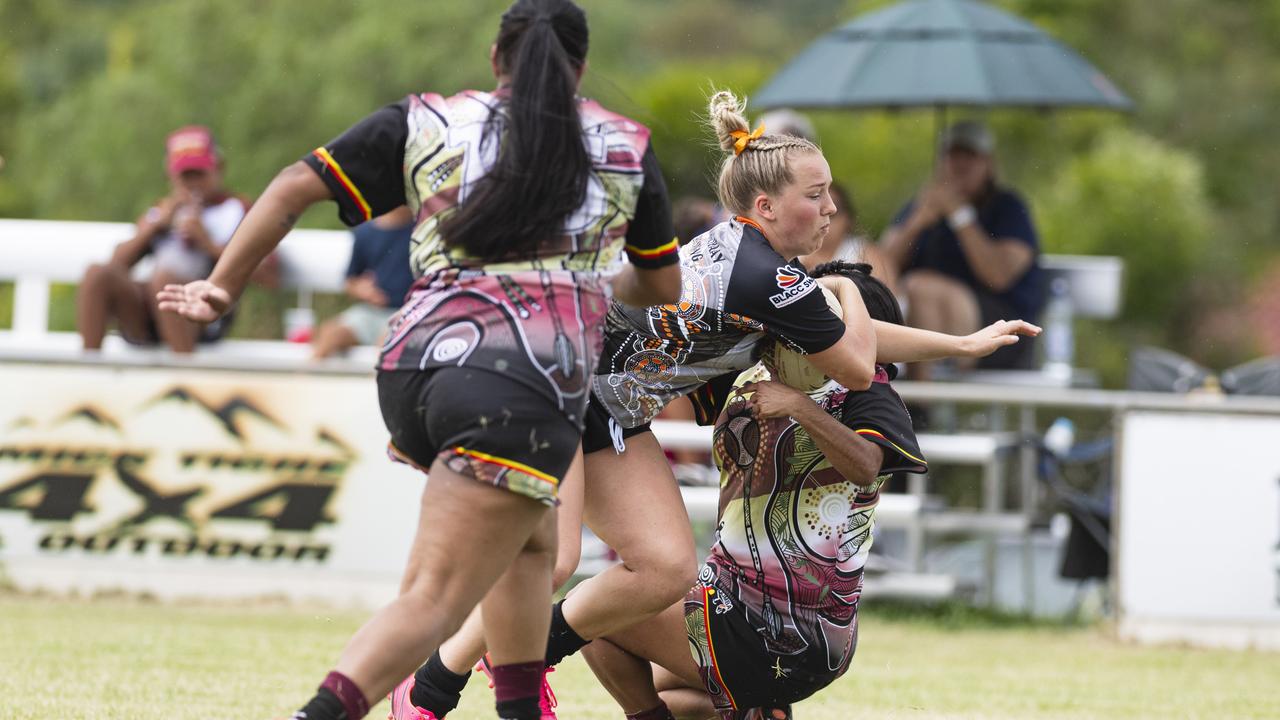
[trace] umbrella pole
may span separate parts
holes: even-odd
[[[938,142],[942,142],[942,133],[946,131],[947,127],[947,105],[933,105],[933,136],[929,142],[929,168],[931,168],[931,172],[936,172],[938,163]]]

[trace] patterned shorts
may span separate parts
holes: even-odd
[[[813,667],[806,656],[778,656],[769,651],[761,638],[761,632],[729,594],[710,583],[700,581],[686,596],[684,605],[687,633],[694,658],[699,667],[704,686],[721,717],[728,719],[753,716],[748,712],[758,708],[781,708],[808,697],[836,680],[840,674],[825,669],[825,662],[818,661],[821,671]]]
[[[389,452],[393,458],[427,471],[437,459],[454,472],[555,506],[558,484],[574,458],[582,433],[550,400],[521,383],[497,373],[462,367],[448,367],[422,371],[408,370],[379,371],[377,379],[381,412],[391,436]]]

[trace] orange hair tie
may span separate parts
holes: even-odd
[[[730,136],[735,138],[734,149],[735,156],[740,155],[752,141],[760,138],[764,134],[765,127],[762,123],[751,133],[741,130],[735,130],[730,132]]]

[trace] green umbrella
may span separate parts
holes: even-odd
[[[1133,103],[1087,61],[1031,24],[975,0],[909,0],[859,18],[816,40],[779,72],[751,100],[756,107],[832,108],[991,107],[1096,107],[1127,111]]]

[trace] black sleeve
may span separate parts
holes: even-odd
[[[798,352],[816,353],[830,348],[843,337],[845,326],[842,320],[830,310],[817,282],[810,277],[798,261],[786,262],[758,235],[749,229],[744,234],[735,260],[725,301],[725,311],[740,314],[763,323],[765,330]]]
[[[322,178],[339,205],[339,218],[349,226],[355,226],[405,204],[403,162],[408,131],[407,126],[408,98],[400,102],[383,107],[357,123],[337,138],[313,151],[302,160]]]
[[[351,256],[345,276],[347,278],[353,278],[362,274],[369,268],[369,262],[365,252],[363,252],[365,245],[363,238],[363,232],[360,225],[352,231],[352,239]]]
[[[670,202],[662,172],[651,144],[641,159],[644,177],[634,216],[627,229],[625,247],[629,260],[638,267],[649,269],[659,268],[679,262],[678,250],[679,244],[673,225]]]
[[[887,382],[875,381],[867,391],[851,391],[842,405],[842,422],[861,437],[880,446],[885,450],[883,463],[879,474],[904,471],[923,474],[927,469],[927,463],[918,445],[909,414],[900,398]]]

